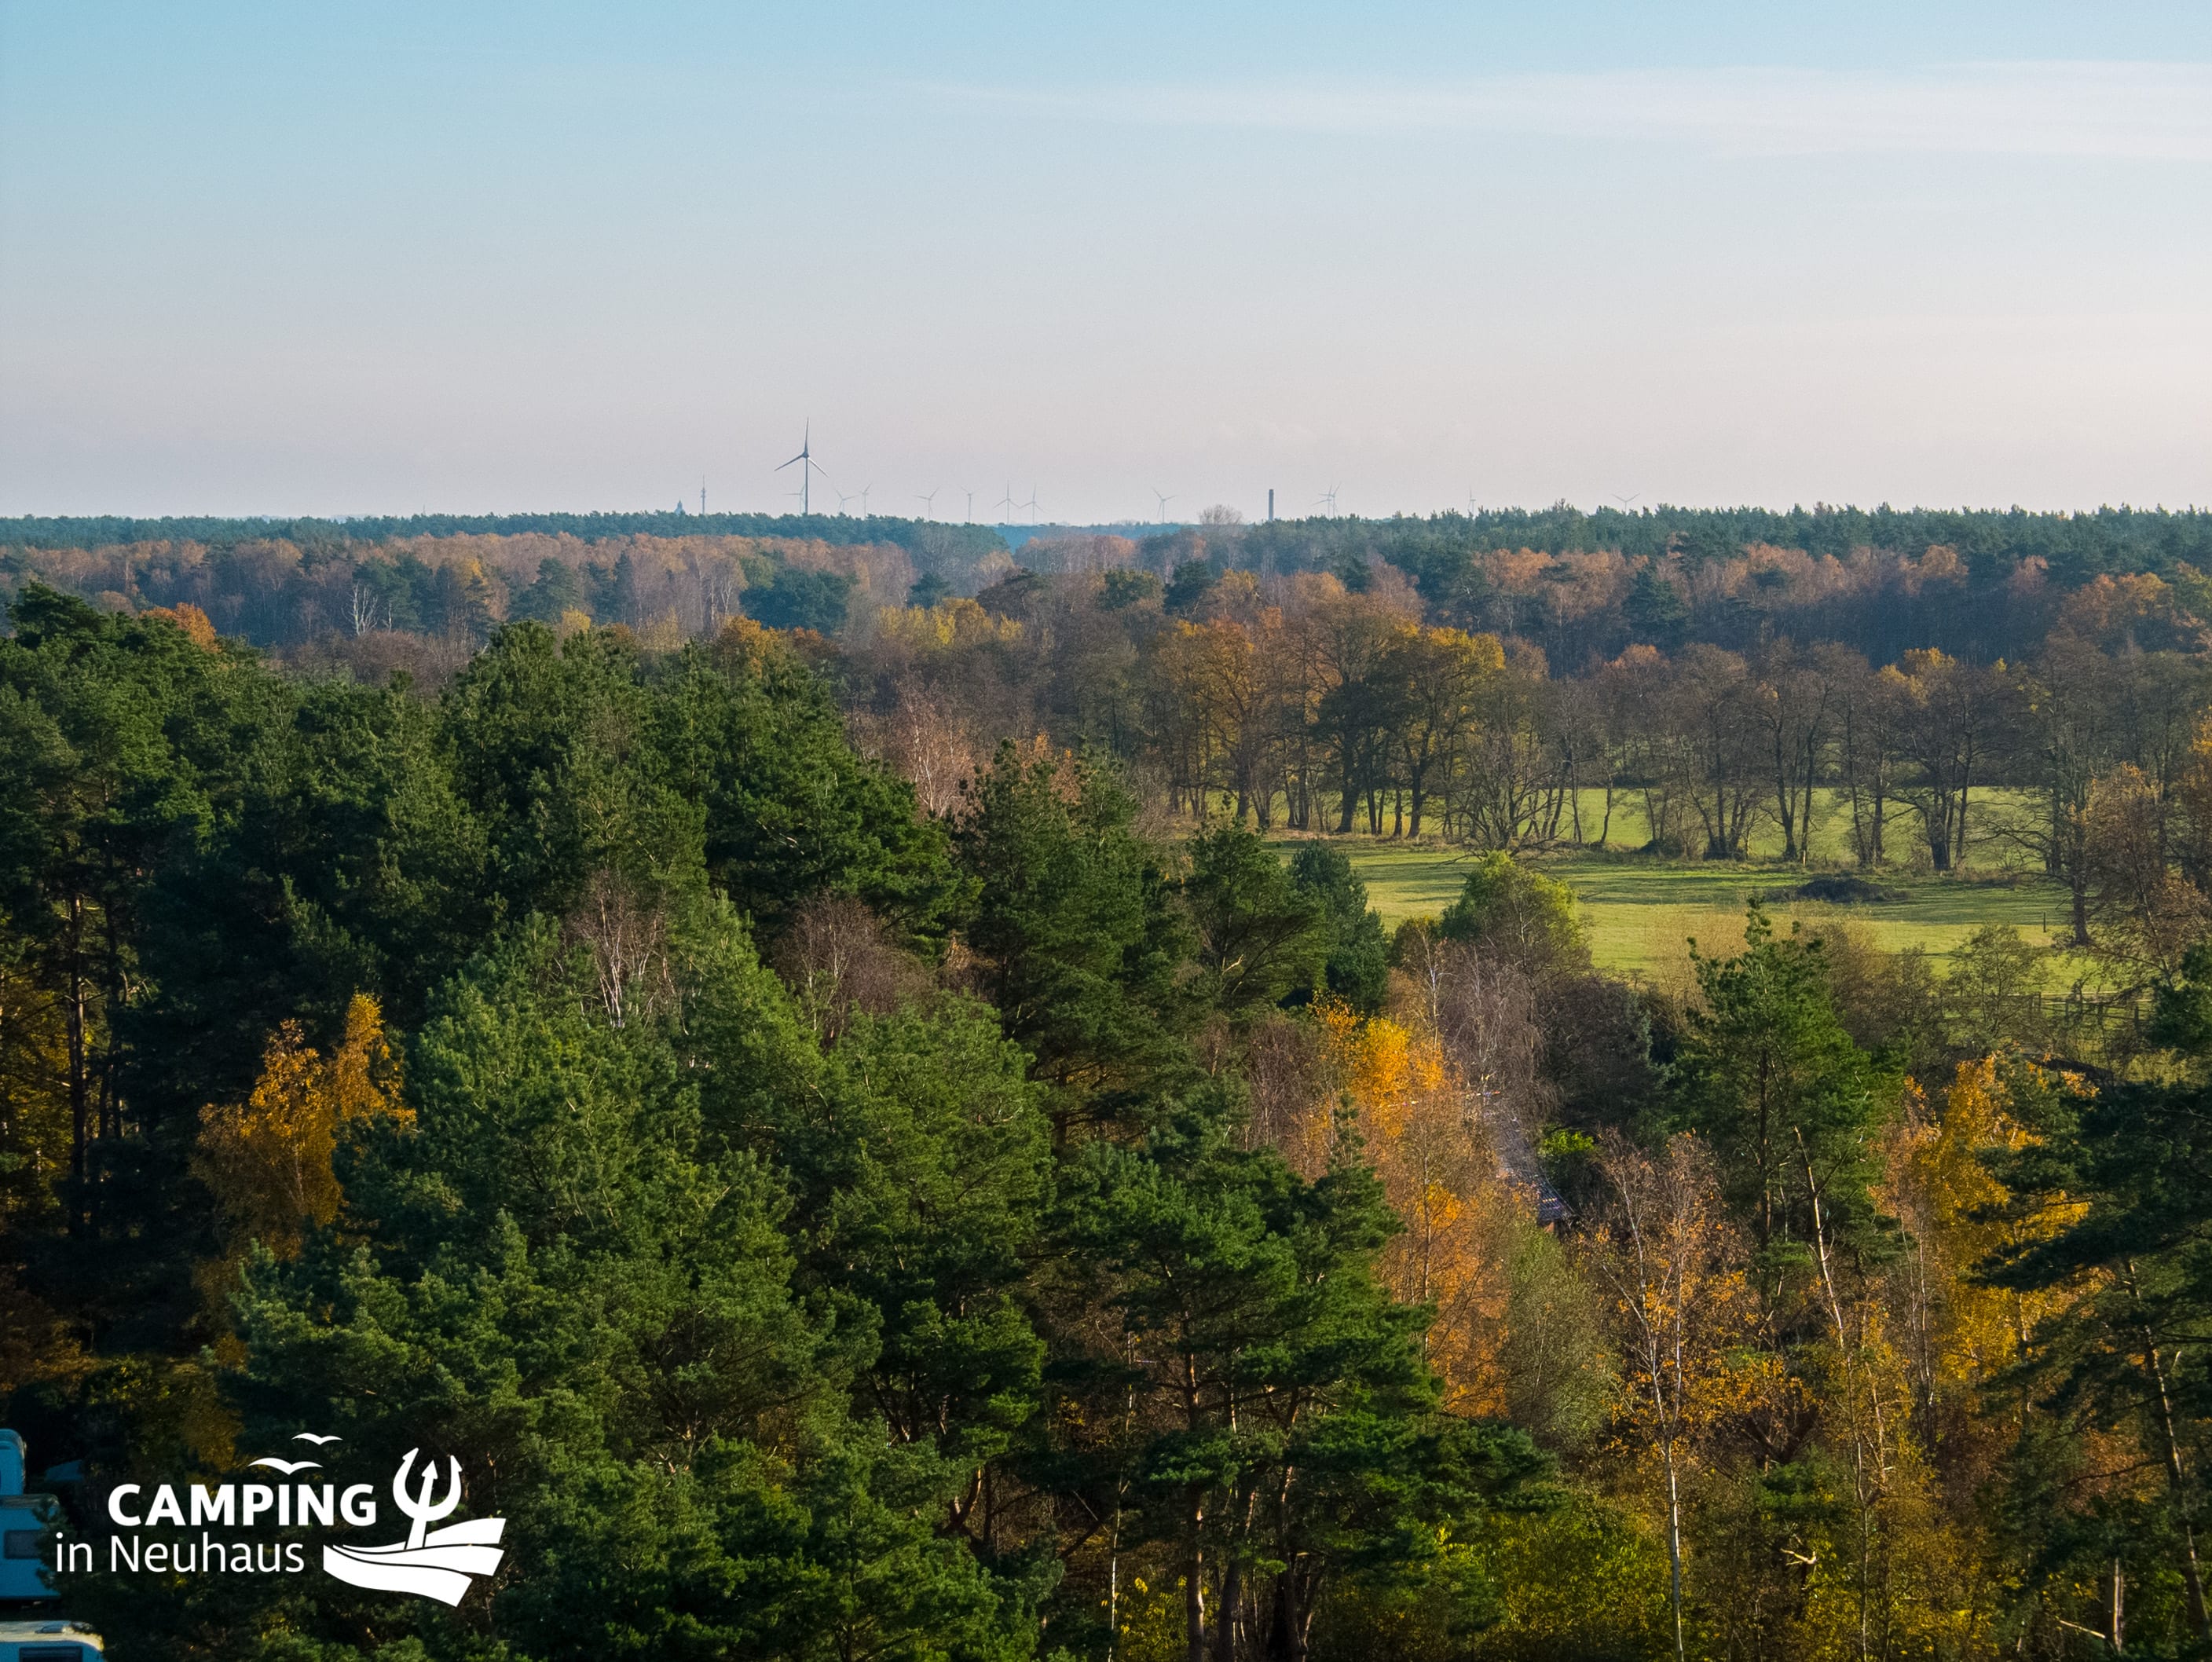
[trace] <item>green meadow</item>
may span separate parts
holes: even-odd
[[[1908,866],[1871,875],[1895,899],[1847,906],[1783,898],[1810,876],[1849,870],[1848,828],[1832,802],[1822,804],[1807,869],[1780,864],[1778,832],[1763,826],[1752,859],[1739,863],[1666,859],[1627,851],[1649,838],[1632,798],[1617,792],[1607,850],[1572,851],[1540,857],[1541,868],[1574,889],[1597,963],[1613,972],[1669,982],[1686,974],[1689,938],[1711,952],[1740,946],[1747,902],[1759,897],[1782,925],[1849,929],[1883,952],[1917,947],[1942,962],[1976,930],[1991,923],[2012,925],[2033,944],[2056,946],[2064,937],[2066,897],[2060,887],[2021,867],[2017,852],[1991,835],[1971,847],[1967,870],[1948,876]],[[1431,838],[1414,842],[1360,836],[1334,840],[1348,854],[1387,925],[1440,912],[1459,893],[1472,852]],[[2068,955],[2055,965],[2049,988],[2058,992],[2079,977],[2094,985],[2091,967]],[[1901,817],[1890,826],[1889,846],[1899,857],[1913,855],[1914,822]],[[1599,792],[1586,792],[1584,832],[1594,839],[1603,814]]]

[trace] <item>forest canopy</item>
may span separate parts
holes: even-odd
[[[1563,513],[1514,531],[1463,517],[929,543],[922,528],[518,524],[48,538],[13,550],[0,680],[0,1389],[79,1525],[123,1482],[217,1482],[309,1427],[389,1470],[410,1448],[466,1464],[469,1514],[507,1519],[506,1558],[454,1610],[300,1579],[76,1574],[64,1595],[122,1658],[408,1662],[660,1656],[1167,1659],[2192,1656],[2212,1642],[2197,1551],[2212,1407],[2212,614],[2191,516],[2023,517],[1845,527],[1600,515],[1582,543]],[[1879,950],[1843,915],[1798,927],[1753,901],[1668,979],[1620,974],[1564,874],[1576,860],[1623,872],[1786,870],[1850,903],[1894,883],[2039,883],[2055,903],[2051,945],[1990,924],[1946,956]],[[1387,928],[1354,857],[1398,846],[1455,861],[1451,902]],[[2042,994],[2060,972],[2097,978],[2094,998]]]

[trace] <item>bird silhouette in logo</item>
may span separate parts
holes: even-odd
[[[312,1460],[288,1460],[273,1456],[258,1458],[248,1463],[251,1466],[271,1468],[289,1476],[307,1469],[319,1469],[321,1462]]]
[[[304,1459],[291,1461],[273,1456],[258,1458],[248,1464],[252,1466],[271,1468],[288,1476],[295,1475],[301,1471],[320,1468],[319,1461]],[[300,1433],[295,1435],[292,1440],[312,1442],[319,1447],[343,1440],[335,1434]]]
[[[413,1520],[408,1540],[390,1545],[362,1548],[325,1546],[323,1556],[325,1571],[348,1584],[373,1589],[416,1594],[457,1605],[476,1577],[495,1573],[504,1556],[498,1545],[505,1525],[502,1518],[472,1519],[432,1532],[428,1526],[453,1513],[461,1502],[463,1484],[458,1458],[451,1459],[449,1485],[443,1501],[432,1500],[440,1479],[434,1459],[425,1463],[417,1492],[410,1492],[409,1478],[420,1449],[409,1450],[392,1483],[392,1493],[400,1510]]]

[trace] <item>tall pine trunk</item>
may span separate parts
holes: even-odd
[[[1188,1523],[1189,1538],[1184,1568],[1187,1662],[1207,1662],[1206,1609],[1203,1575],[1205,1568],[1200,1537],[1203,1522],[1203,1489],[1194,1489],[1190,1491]]]

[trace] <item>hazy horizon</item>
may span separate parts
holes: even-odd
[[[262,513],[116,514],[100,511],[52,515],[32,513],[0,516],[0,524],[49,519],[65,521],[126,519],[143,524],[210,519],[280,525],[305,521],[332,525],[372,521],[544,519],[599,517],[625,519],[660,516],[672,522],[748,519],[863,521],[864,516],[816,507],[804,517],[797,510],[710,507],[703,519],[695,504],[523,506],[481,513],[431,508],[391,513],[379,512],[283,514]],[[1563,505],[1595,518],[1616,513],[1649,517],[1721,513],[1896,515],[2021,513],[2080,519],[2114,512],[2189,516],[2212,514],[2212,505],[2110,502],[2044,509],[2014,504],[1995,506],[1972,504],[1816,502],[1769,505],[1752,503],[1696,504],[1639,501],[1624,507],[1616,502]],[[1082,520],[973,518],[877,511],[865,518],[877,521],[975,527],[1023,540],[1053,532],[1141,535],[1208,528],[1200,515]],[[1348,523],[1513,515],[1543,516],[1564,504],[1484,503],[1471,513],[1466,506],[1330,515],[1323,508],[1275,515],[1282,522],[1340,520]],[[1265,523],[1265,512],[1228,522],[1237,528]],[[1216,503],[1207,508],[1234,507],[1235,504]]]
[[[1335,488],[1340,513],[1379,516],[1494,504],[1762,506],[1844,502],[2069,509],[2212,500],[2212,13],[2172,4],[2091,15],[2063,6],[1856,7],[1808,19],[1746,6],[1499,8],[1122,9],[1111,19],[1007,9],[500,9],[71,8],[0,3],[0,513],[342,514],[672,508],[781,513],[805,425],[826,470],[813,504],[938,518],[999,524],[1006,495],[1063,525],[1185,519],[1212,503],[1304,516]]]

